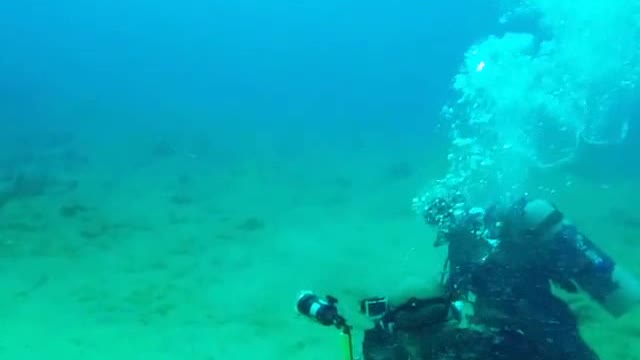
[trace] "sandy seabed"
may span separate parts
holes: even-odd
[[[393,153],[366,144],[348,153],[321,151],[294,156],[285,152],[233,158],[224,163],[177,151],[136,152],[141,159],[113,160],[93,160],[72,170],[46,169],[47,179],[30,183],[42,190],[8,198],[0,211],[0,273],[4,290],[0,294],[0,358],[4,360],[55,359],[172,359],[208,360],[219,359],[343,359],[342,340],[336,330],[317,325],[295,314],[294,305],[298,291],[307,289],[339,297],[341,311],[355,325],[356,341],[369,322],[357,313],[359,298],[386,294],[407,279],[423,278],[427,287],[437,282],[445,253],[432,247],[433,234],[411,211],[411,200],[430,180],[442,174],[444,153],[403,148]],[[631,181],[620,180],[610,185],[577,178],[568,183],[552,176],[549,181],[559,185],[554,201],[599,244],[633,272],[640,275],[637,253],[640,242],[640,222],[635,219],[633,203],[640,199],[640,188]],[[567,298],[580,316],[584,336],[605,360],[639,359],[636,339],[640,336],[640,309],[620,319],[612,319],[582,296]],[[11,189],[11,180],[2,185]]]

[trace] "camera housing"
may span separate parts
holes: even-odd
[[[324,299],[310,292],[304,292],[299,295],[296,307],[299,313],[321,324],[326,326],[337,325],[340,321],[342,319],[338,312],[336,305],[338,301],[335,297],[327,295]]]
[[[387,297],[372,297],[361,300],[360,305],[360,312],[370,318],[375,319],[380,318],[386,314],[389,309],[389,305]]]

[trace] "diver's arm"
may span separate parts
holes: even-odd
[[[554,247],[556,251],[557,264],[585,291],[604,308],[607,312],[616,317],[622,316],[634,306],[640,302],[640,281],[609,256],[572,225],[564,221],[563,228],[555,235]],[[565,254],[569,254],[573,256],[569,259]],[[573,251],[568,251],[569,247],[573,247]]]
[[[640,281],[614,261],[611,257],[593,243],[573,225],[562,217],[554,206],[544,200],[533,200],[525,206],[523,216],[525,225],[532,231],[536,233],[536,239],[549,250],[551,258],[558,273],[564,278],[573,280],[608,312],[615,317],[621,316],[627,312],[635,305],[640,303]]]

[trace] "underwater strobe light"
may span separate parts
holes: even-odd
[[[299,313],[319,324],[326,326],[334,326],[338,328],[345,337],[345,344],[346,358],[349,360],[354,360],[351,327],[347,323],[345,318],[339,314],[337,307],[338,300],[334,297],[329,295],[324,298],[322,298],[309,291],[305,291],[300,293],[297,301],[296,308]]]

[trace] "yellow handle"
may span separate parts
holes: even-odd
[[[347,333],[341,333],[344,343],[343,345],[345,353],[344,356],[345,360],[354,360],[353,355],[353,347],[351,335]]]

